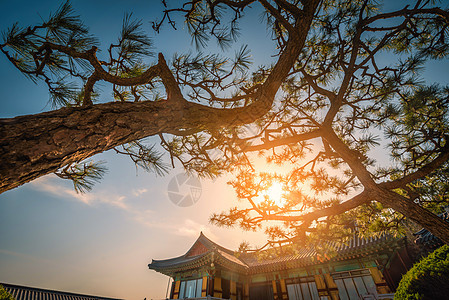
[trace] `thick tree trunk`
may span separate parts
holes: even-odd
[[[392,191],[384,189],[377,189],[376,192],[378,201],[387,206],[402,214],[428,230],[434,235],[441,239],[444,243],[449,244],[449,222],[445,221],[433,213],[410,200]]]
[[[210,129],[224,126],[239,125],[252,122],[271,107],[271,103],[265,110],[260,106],[250,106],[245,108],[227,109],[218,109],[184,101],[173,103],[166,101],[155,102],[123,103],[118,102],[94,105],[90,107],[64,108],[58,110],[32,115],[0,120],[0,193],[44,175],[55,171],[62,166],[85,159],[95,154],[111,149],[116,146],[146,137],[161,133],[176,133],[183,130],[199,131],[206,128]]]
[[[409,218],[422,226],[446,243],[449,243],[449,222],[444,221],[436,215],[408,199],[396,193],[392,189],[384,188],[389,185],[384,183],[377,184],[369,173],[359,157],[358,153],[350,149],[335,133],[331,128],[323,128],[323,136],[333,148],[345,161],[349,165],[368,193],[368,198],[375,200],[386,206],[391,208]]]

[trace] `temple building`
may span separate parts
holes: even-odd
[[[178,257],[161,260],[153,260],[147,267],[173,278],[169,299],[197,298],[210,296],[221,299],[244,300],[278,300],[311,299],[315,300],[358,299],[393,299],[393,293],[401,277],[412,264],[407,252],[405,238],[394,238],[386,235],[376,238],[361,238],[355,235],[348,244],[335,247],[334,255],[321,257],[313,248],[303,248],[293,253],[283,254],[262,258],[261,254],[237,252],[224,248],[209,239],[202,233],[185,254]]]

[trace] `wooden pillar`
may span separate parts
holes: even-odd
[[[214,280],[213,297],[221,298],[222,296],[222,291],[221,278],[219,277],[215,277]]]
[[[386,294],[391,292],[382,274],[378,268],[376,267],[372,267],[370,268],[369,268],[371,275],[376,285],[376,289],[379,294]]]
[[[332,300],[339,300],[339,296],[338,287],[332,277],[329,273],[325,273],[324,276],[330,296]]]
[[[328,297],[329,295],[327,287],[323,277],[321,276],[323,275],[314,275],[315,279],[315,282],[317,287],[318,293],[320,297]]]
[[[178,299],[179,295],[180,284],[180,280],[176,281],[175,282],[175,286],[173,294],[173,299]]]
[[[206,276],[205,275],[202,279],[202,286],[201,297],[206,297],[207,295],[207,285],[208,277]]]
[[[231,280],[230,281],[230,294],[231,300],[237,300],[237,285],[235,281]]]
[[[207,296],[211,296],[213,295],[214,285],[213,287],[214,281],[215,276],[214,278],[214,276],[210,276],[208,281],[207,290],[208,290],[207,292]]]
[[[325,297],[328,299],[334,300],[338,300],[339,298],[338,288],[335,282],[329,273],[322,275],[314,275],[315,281],[320,298],[321,297]]]
[[[281,279],[280,281],[281,295],[282,298],[280,299],[287,300],[288,300],[288,295],[286,286],[285,279]]]
[[[278,292],[277,289],[277,285],[276,280],[272,280],[272,285],[274,300],[279,300]]]
[[[245,283],[243,286],[243,291],[244,297],[243,295],[243,300],[249,300],[249,283]]]

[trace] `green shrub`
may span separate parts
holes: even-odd
[[[4,286],[0,285],[0,300],[16,300],[2,287]]]
[[[406,300],[411,299],[429,300],[440,299],[449,299],[449,245],[444,245],[436,250],[416,264],[405,274],[400,282],[394,299],[402,299]]]

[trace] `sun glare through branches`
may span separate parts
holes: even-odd
[[[261,195],[264,199],[268,198],[268,200],[274,202],[274,204],[280,207],[284,206],[284,197],[285,191],[282,184],[279,182],[275,181],[261,193]]]

